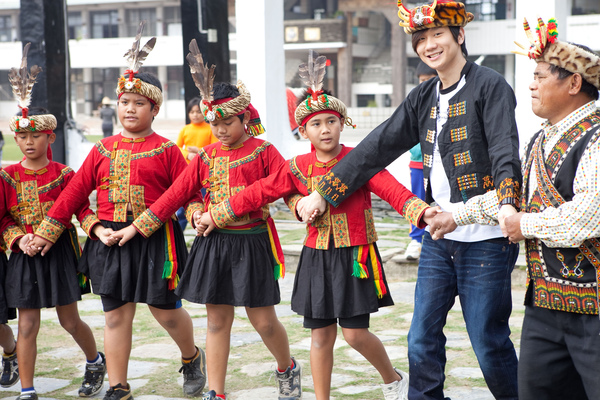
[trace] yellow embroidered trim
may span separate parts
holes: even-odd
[[[53,243],[55,243],[58,239],[66,227],[66,226],[54,219],[46,216],[38,227],[35,232],[35,234]]]
[[[373,213],[371,208],[364,210],[365,221],[366,227],[367,243],[373,243],[377,241],[378,237],[377,233],[375,229]]]
[[[125,137],[120,140],[124,143],[136,143],[145,142],[145,138],[138,138],[134,139],[130,138],[125,138]]]
[[[331,214],[331,221],[335,246],[337,248],[345,247],[349,247],[351,243],[350,238],[350,234],[348,225],[347,216],[344,212],[339,214]]]
[[[15,225],[10,225],[3,233],[3,239],[6,244],[8,244],[8,247],[11,248],[13,247],[15,241],[21,237],[22,237],[26,234],[25,233],[19,226]]]
[[[229,224],[235,220],[235,215],[228,209],[229,201],[227,200],[223,202],[215,205],[210,209],[211,216],[217,228],[225,228]]]
[[[48,171],[47,168],[43,168],[43,169],[37,171],[26,169],[25,168],[24,173],[28,175],[39,176],[47,172]]]
[[[222,144],[221,146],[221,150],[226,151],[230,151],[239,149],[243,147],[244,147],[244,143],[242,143],[236,146],[233,146],[233,147]]]
[[[100,223],[100,221],[96,214],[88,214],[80,223],[81,227],[87,235],[91,237],[92,236],[91,231],[91,230],[96,224]]]
[[[419,219],[422,214],[429,206],[429,205],[417,197],[415,196],[406,201],[403,207],[402,214],[409,222],[415,226],[419,226]]]
[[[133,225],[143,236],[147,238],[150,236],[163,225],[163,224],[149,208],[148,210],[144,211],[141,215],[134,220]]]
[[[319,168],[330,168],[337,164],[338,161],[339,160],[335,158],[326,163],[319,162],[317,161],[315,162],[315,166]],[[310,165],[309,168],[309,176],[312,169],[312,165]]]
[[[199,213],[204,213],[204,204],[201,202],[192,202],[190,203],[189,203],[185,210],[185,213],[187,221],[192,225],[193,214],[197,211],[201,212]]]
[[[295,195],[291,195],[288,199],[287,204],[294,217],[296,217],[296,206],[299,200],[303,198],[304,196],[300,194],[293,194]]]

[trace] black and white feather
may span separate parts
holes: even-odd
[[[309,54],[308,63],[303,63],[299,65],[299,75],[305,85],[310,88],[315,92],[322,90],[326,67],[327,57],[320,55],[313,50],[309,50]]]
[[[31,43],[27,43],[23,49],[23,53],[20,68],[11,68],[8,75],[9,79],[15,99],[17,100],[21,108],[28,108],[31,100],[31,95],[32,89],[38,75],[42,70],[42,68],[36,65],[32,66],[30,70],[27,69],[27,56]]]
[[[193,80],[200,92],[201,96],[205,101],[212,102],[213,85],[216,65],[212,65],[209,69],[205,64],[201,53],[195,39],[192,39],[189,45],[190,54],[189,52],[186,57],[188,62]]]
[[[140,41],[142,34],[146,21],[141,21],[135,39],[133,43],[132,48],[127,51],[124,56],[126,59],[129,66],[129,69],[136,73],[138,72],[146,58],[155,46],[156,41],[156,37],[152,37],[140,50]]]

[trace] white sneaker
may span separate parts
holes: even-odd
[[[381,385],[384,395],[384,400],[408,400],[409,377],[408,374],[398,369],[394,368],[396,372],[403,380],[393,382],[389,384],[383,384]]]
[[[415,240],[411,240],[411,241],[408,245],[405,251],[405,258],[408,260],[418,260],[420,256],[421,250],[421,243]]]

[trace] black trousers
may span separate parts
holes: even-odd
[[[550,310],[527,305],[525,313],[521,338],[518,371],[519,400],[593,400],[600,399],[600,320],[598,315],[589,315]]]

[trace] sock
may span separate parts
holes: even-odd
[[[196,352],[192,358],[186,358],[182,357],[182,363],[185,364],[189,363],[193,361],[198,357],[199,353],[199,349],[197,348],[196,347]]]
[[[15,342],[15,346],[13,351],[11,352],[7,352],[4,348],[3,357],[9,357],[15,354],[16,350],[16,340]]]
[[[226,395],[224,394],[216,394],[216,397],[222,399],[226,399]]]
[[[21,394],[30,394],[35,393],[35,390],[33,386],[32,387],[26,388],[22,388],[21,390]]]
[[[290,370],[293,370],[295,367],[295,363],[293,359],[291,359],[291,363]],[[287,368],[284,370],[280,370],[278,367],[277,370],[280,373],[286,372]]]
[[[87,360],[85,361],[89,364],[101,364],[102,362],[102,358],[100,354],[98,353],[97,352],[97,357],[93,360]]]

